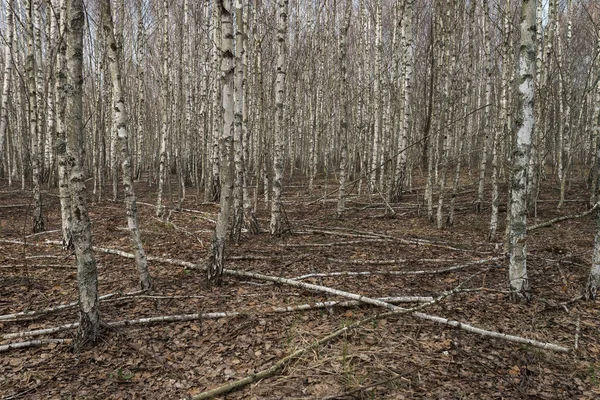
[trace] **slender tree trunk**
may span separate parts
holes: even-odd
[[[479,173],[478,190],[477,199],[475,203],[476,211],[481,212],[484,193],[486,168],[487,164],[488,144],[492,125],[491,122],[490,108],[488,105],[484,112],[484,135],[483,139]],[[484,0],[484,12],[482,15],[482,21],[484,37],[485,63],[485,104],[489,105],[491,101],[492,81],[491,82],[492,74],[491,42],[489,24],[489,5],[488,0]]]
[[[69,189],[71,197],[72,227],[72,234],[77,262],[77,276],[79,295],[79,325],[76,343],[76,348],[80,348],[88,343],[93,343],[98,339],[100,324],[98,293],[98,282],[96,262],[92,247],[90,221],[87,208],[83,168],[85,139],[83,129],[83,31],[85,14],[82,0],[68,0],[67,43],[67,84],[69,89],[66,93],[67,108],[66,113],[68,140]]]
[[[156,217],[162,217],[164,212],[163,199],[165,180],[165,176],[168,172],[167,159],[168,123],[168,115],[171,102],[169,94],[169,88],[170,82],[169,75],[170,71],[169,64],[170,53],[169,34],[170,27],[169,22],[169,0],[163,2],[164,13],[163,18],[163,54],[162,87],[162,97],[163,101],[161,113],[162,113],[162,121],[160,138],[159,161],[158,191],[157,196]]]
[[[380,143],[382,134],[382,100],[381,85],[382,63],[382,54],[383,50],[382,41],[382,0],[376,0],[375,45],[375,59],[373,84],[374,92],[374,124],[373,143],[369,183],[369,188],[370,192],[376,191],[377,173],[379,166]],[[381,169],[380,173],[384,173]]]
[[[352,10],[352,0],[346,0],[345,9],[340,36],[339,50],[340,52],[339,58],[340,78],[340,99],[342,103],[339,128],[340,130],[341,149],[340,156],[340,167],[339,180],[338,199],[336,212],[338,217],[342,217],[345,209],[345,189],[347,173],[348,159],[348,121],[350,109],[350,102],[348,98],[347,83],[348,78],[347,67],[347,34],[349,29]]]
[[[527,195],[527,170],[529,162],[531,139],[535,121],[534,116],[534,94],[535,54],[536,0],[523,0],[521,11],[521,41],[519,65],[520,82],[519,87],[519,116],[517,120],[517,141],[513,158],[513,165],[511,181],[512,191],[511,213],[510,246],[509,252],[510,256],[509,275],[510,289],[515,300],[528,300],[530,296],[526,263],[527,259],[526,252]]]
[[[56,59],[55,72],[55,83],[56,125],[56,138],[55,145],[58,164],[58,171],[59,193],[61,208],[62,234],[63,239],[62,244],[64,250],[73,249],[73,244],[71,234],[71,211],[69,187],[69,174],[66,157],[67,149],[65,112],[66,92],[66,41],[65,36],[67,15],[66,14],[66,0],[54,0],[59,7],[56,7],[59,20],[58,26],[59,36]]]
[[[492,210],[490,222],[489,241],[495,241],[498,223],[499,201],[499,186],[498,188],[499,172],[500,142],[501,138],[506,138],[509,128],[507,124],[507,107],[508,75],[510,66],[508,55],[511,47],[510,38],[511,38],[510,31],[511,27],[509,18],[511,6],[510,0],[506,0],[505,5],[503,23],[503,44],[501,58],[502,65],[501,70],[502,77],[501,80],[500,113],[497,126],[494,133],[494,137],[492,147]]]
[[[234,162],[233,158],[234,144],[234,121],[235,117],[234,104],[234,86],[235,72],[233,18],[233,7],[232,0],[220,0],[215,5],[220,8],[222,39],[221,73],[222,95],[222,108],[223,120],[221,142],[221,169],[220,173],[221,177],[220,210],[212,242],[207,271],[207,281],[209,286],[222,284],[223,276],[223,267],[226,237],[231,209],[234,183]]]
[[[282,188],[283,162],[283,148],[286,125],[284,119],[284,110],[286,98],[285,94],[286,86],[286,42],[288,18],[288,0],[278,0],[277,32],[276,36],[277,46],[277,76],[275,86],[275,105],[276,109],[275,122],[275,132],[274,155],[273,170],[274,174],[273,185],[273,195],[271,211],[270,233],[273,235],[280,235],[283,231],[283,213],[281,200]]]
[[[244,32],[242,0],[235,0],[235,16],[236,20],[235,41],[235,68],[234,91],[234,159],[235,168],[233,220],[232,224],[231,237],[236,243],[240,240],[242,228],[244,224],[244,211],[243,207],[244,199],[244,176],[243,135],[244,126],[243,116],[244,94],[244,71],[243,67],[244,47]]]
[[[8,118],[8,110],[11,85],[13,64],[12,55],[13,31],[14,18],[13,7],[13,0],[6,0],[6,15],[7,19],[6,24],[6,33],[4,49],[4,72],[3,83],[0,106],[0,157],[6,160],[4,153],[7,134]],[[10,164],[6,163],[7,173],[10,177],[9,165]],[[7,156],[10,152],[10,149],[6,149]]]
[[[39,120],[38,103],[37,99],[42,94],[37,92],[38,86],[36,81],[35,36],[36,29],[34,25],[35,13],[35,9],[38,5],[37,0],[28,0],[28,17],[27,21],[28,33],[27,73],[29,94],[29,126],[31,149],[33,188],[34,207],[33,214],[33,232],[36,233],[45,231],[45,224],[42,212],[42,200],[40,188],[41,174],[41,166],[40,131],[38,125]]]
[[[152,282],[148,269],[146,257],[141,238],[139,227],[135,192],[133,184],[131,158],[127,125],[127,117],[125,105],[125,97],[123,92],[119,58],[121,53],[117,51],[117,44],[115,39],[110,0],[102,0],[101,6],[103,27],[106,40],[106,46],[112,83],[114,105],[113,114],[113,127],[117,129],[116,135],[122,163],[122,173],[128,226],[133,247],[141,288],[145,290],[151,288]]]

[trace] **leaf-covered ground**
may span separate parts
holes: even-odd
[[[464,290],[422,311],[487,329],[573,348],[577,339],[577,352],[562,354],[478,335],[404,315],[373,321],[299,357],[277,374],[222,397],[232,399],[564,399],[600,397],[600,311],[597,303],[578,300],[589,269],[594,233],[594,220],[589,216],[534,231],[528,238],[530,280],[534,297],[530,304],[514,304],[507,298],[507,261],[487,261],[442,273],[445,268],[502,256],[502,244],[486,242],[490,209],[478,214],[472,211],[473,188],[465,186],[458,198],[456,224],[439,231],[427,219],[419,202],[422,189],[406,195],[402,203],[395,205],[396,218],[386,218],[378,197],[351,197],[345,219],[336,219],[333,196],[309,205],[323,194],[327,186],[319,186],[311,196],[300,181],[287,186],[285,208],[292,232],[281,237],[244,234],[239,245],[228,243],[226,268],[290,278],[319,273],[301,280],[375,298],[394,296],[438,296],[461,285]],[[107,323],[151,317],[226,312],[240,313],[235,316],[106,328],[98,345],[73,354],[69,344],[52,344],[0,352],[0,399],[32,398],[93,399],[123,398],[182,399],[266,369],[287,355],[344,326],[385,311],[372,306],[333,307],[302,311],[276,312],[277,307],[347,299],[269,282],[227,276],[224,286],[208,291],[201,271],[163,262],[150,261],[155,290],[139,295],[126,295],[139,289],[133,259],[97,251],[100,295],[114,294],[101,303],[101,317]],[[0,315],[48,308],[76,301],[76,273],[74,256],[47,242],[60,240],[59,197],[54,189],[43,193],[48,233],[31,236],[31,193],[4,187],[0,192]],[[207,254],[218,207],[188,194],[181,212],[172,211],[166,221],[154,217],[154,188],[138,183],[140,220],[147,255],[202,264]],[[89,202],[95,246],[131,252],[123,204],[105,200]],[[55,312],[0,321],[0,346],[36,339],[74,338],[74,329],[33,337],[6,339],[7,334],[61,326],[78,321],[75,307]],[[532,223],[587,210],[586,188],[574,185],[565,207],[556,211],[556,192],[544,192]],[[262,202],[257,216],[265,231],[269,216]],[[333,272],[373,272],[369,274],[337,274]],[[401,274],[397,272],[422,271],[418,274]]]

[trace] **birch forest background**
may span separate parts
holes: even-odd
[[[599,398],[600,354],[598,294],[600,279],[600,2],[589,0],[0,0],[0,398],[387,399]]]

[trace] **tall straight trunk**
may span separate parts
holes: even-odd
[[[241,0],[235,0],[235,16],[236,20],[235,41],[235,67],[234,90],[234,158],[235,169],[234,190],[234,201],[233,220],[231,234],[233,240],[237,243],[241,236],[242,227],[244,223],[243,195],[244,177],[243,133],[244,76],[243,61],[244,51],[243,10]]]
[[[382,0],[376,0],[375,45],[375,59],[373,84],[374,90],[374,124],[373,143],[369,183],[369,188],[370,192],[376,191],[377,174],[379,163],[380,146],[382,127],[382,101],[381,86],[382,64],[382,54],[383,50],[382,41]]]
[[[226,237],[231,209],[234,181],[233,173],[234,169],[233,151],[234,141],[234,90],[235,66],[233,41],[234,37],[232,15],[234,10],[232,0],[220,0],[215,5],[220,8],[222,39],[221,73],[222,101],[222,108],[223,120],[221,141],[220,145],[221,151],[221,178],[220,209],[213,237],[207,271],[207,281],[209,286],[222,284],[223,276],[223,267]]]
[[[4,49],[4,71],[3,84],[0,105],[0,157],[4,159],[9,158],[4,156],[4,152],[7,134],[8,118],[8,110],[13,68],[12,51],[13,33],[14,15],[12,11],[13,7],[13,0],[6,0],[6,15],[7,19],[6,24],[6,35]],[[7,148],[7,156],[11,150]],[[10,168],[8,163],[6,163],[7,169]],[[7,170],[9,177],[11,172]]]
[[[249,68],[248,64],[249,54],[249,44],[248,25],[250,9],[248,2],[243,2],[242,12],[243,16],[243,45],[243,54],[242,58],[243,78],[242,133],[243,165],[243,200],[244,220],[246,227],[251,233],[256,234],[260,233],[260,229],[250,197],[248,188],[249,184],[248,170],[251,166],[250,161],[250,134],[249,123],[250,96],[251,92],[248,84]],[[256,131],[255,125],[252,125],[254,132]],[[258,10],[254,10],[255,16]]]
[[[591,267],[587,283],[585,289],[584,294],[587,299],[596,300],[600,286],[600,211],[598,208],[595,213],[596,229]],[[595,163],[593,167],[592,178],[595,181],[592,189],[594,190],[591,196],[592,203],[598,202],[600,198],[600,182],[597,181],[600,179],[600,143],[596,140],[595,158]],[[600,85],[596,85],[593,102],[592,129],[593,134],[597,137],[600,131]],[[600,35],[597,39],[597,55],[600,55]]]
[[[559,99],[560,113],[562,122],[559,128],[559,137],[558,141],[559,147],[559,169],[560,191],[560,198],[558,208],[561,208],[565,200],[566,186],[569,172],[569,168],[572,157],[571,146],[571,111],[569,91],[570,91],[570,81],[568,72],[564,68],[563,49],[562,42],[559,30],[559,19],[557,19],[557,24],[556,33],[558,41],[558,52],[557,56],[558,68],[560,72],[559,77]],[[567,33],[565,49],[570,49],[571,45],[572,27],[572,12],[573,0],[567,0]]]
[[[170,83],[169,76],[170,71],[169,64],[170,55],[169,32],[170,28],[169,21],[169,0],[163,2],[164,13],[163,18],[163,49],[162,82],[162,100],[163,100],[161,112],[162,119],[160,139],[159,160],[159,168],[157,202],[156,209],[156,216],[160,217],[164,214],[163,198],[165,182],[165,176],[168,172],[167,163],[168,118],[169,109],[171,103],[169,93],[169,87]]]
[[[37,92],[38,86],[36,80],[35,38],[34,33],[36,30],[34,25],[35,15],[35,7],[39,6],[36,0],[28,0],[27,20],[28,36],[27,73],[28,84],[29,114],[29,130],[30,134],[32,170],[33,190],[33,232],[36,233],[45,231],[45,224],[42,212],[42,200],[40,188],[41,174],[41,167],[40,130],[38,125],[39,119],[38,104],[38,98],[42,94]]]
[[[484,0],[484,12],[482,15],[482,22],[484,38],[485,64],[485,104],[489,105],[491,100],[492,82],[492,69],[491,42],[489,24],[489,4],[488,0]],[[481,155],[479,174],[477,200],[476,198],[475,207],[478,212],[482,212],[482,205],[484,193],[485,178],[487,165],[488,144],[490,136],[490,131],[492,127],[490,119],[490,108],[488,105],[485,109],[483,118],[484,122],[484,132]]]
[[[221,59],[222,55],[221,42],[222,41],[221,22],[222,17],[220,13],[222,9],[218,2],[213,1],[213,10],[212,14],[213,26],[213,31],[212,50],[213,54],[212,61],[213,78],[212,107],[212,132],[211,179],[208,183],[207,200],[214,201],[219,201],[221,180],[220,177],[220,150],[219,145],[222,134],[221,96],[222,92],[220,81],[218,77],[220,73],[222,61]]]
[[[114,126],[117,130],[116,135],[122,163],[122,178],[124,187],[127,221],[134,252],[141,288],[145,290],[151,288],[152,283],[147,264],[147,260],[141,238],[138,220],[135,191],[133,185],[131,158],[127,126],[127,117],[125,105],[125,97],[123,91],[119,59],[120,53],[117,49],[117,43],[115,39],[110,0],[102,0],[101,6],[102,22],[104,30],[106,49],[111,77],[114,103],[113,116]]]
[[[83,0],[68,0],[67,43],[67,84],[69,89],[66,93],[66,116],[68,140],[69,189],[71,197],[72,227],[72,234],[77,262],[77,277],[79,296],[79,324],[75,348],[80,348],[85,344],[95,342],[98,338],[100,326],[97,267],[92,245],[90,223],[86,201],[86,193],[83,170],[85,138],[83,128],[83,41],[84,13]]]
[[[145,103],[146,99],[145,94],[144,76],[145,66],[145,52],[146,34],[145,29],[143,8],[144,4],[144,0],[137,0],[136,3],[138,23],[137,30],[137,44],[136,53],[138,65],[137,66],[137,116],[136,137],[137,143],[135,169],[134,175],[138,180],[141,179],[142,167],[142,163],[144,152],[144,139],[145,109]]]
[[[283,164],[283,148],[285,133],[284,109],[286,99],[285,95],[286,85],[286,42],[288,18],[288,0],[278,0],[277,31],[276,35],[277,49],[277,73],[275,87],[275,135],[273,169],[274,174],[273,181],[273,195],[271,209],[270,234],[275,235],[280,235],[283,231],[283,213],[281,200],[282,188]]]
[[[530,296],[526,262],[527,191],[528,187],[527,177],[532,133],[535,121],[534,114],[534,86],[535,60],[536,0],[523,0],[521,11],[521,42],[519,58],[519,74],[520,78],[519,91],[519,102],[517,124],[517,141],[514,151],[511,181],[511,216],[509,240],[509,252],[510,256],[509,273],[509,279],[510,289],[515,300],[528,300]]]
[[[500,112],[492,144],[492,210],[490,222],[489,240],[494,241],[496,236],[498,222],[499,202],[499,189],[498,187],[499,173],[500,142],[501,138],[506,138],[509,128],[507,124],[507,107],[508,75],[510,66],[508,55],[511,47],[510,38],[511,38],[510,31],[511,27],[509,18],[511,6],[511,0],[505,0],[505,5],[503,23],[503,44],[501,56],[501,89],[500,102]]]
[[[450,122],[453,108],[450,103],[450,76],[453,70],[454,58],[451,59],[450,53],[452,45],[452,37],[449,25],[450,23],[450,7],[449,0],[446,0],[446,25],[444,25],[444,18],[440,16],[441,31],[444,35],[441,52],[444,61],[441,67],[442,79],[444,87],[443,88],[441,114],[446,116],[444,123],[446,125],[440,133],[442,142],[441,146],[440,163],[440,169],[438,183],[438,190],[437,225],[437,229],[442,229],[444,220],[443,215],[444,192],[445,190],[448,162],[449,144],[448,145],[451,126]],[[443,121],[439,117],[438,122]]]
[[[347,67],[347,34],[349,29],[352,10],[352,0],[346,0],[345,9],[340,35],[339,50],[340,88],[339,95],[342,103],[339,127],[340,131],[341,148],[340,157],[340,165],[338,199],[336,212],[339,218],[343,215],[345,207],[345,189],[347,172],[348,158],[348,122],[350,110],[350,102],[348,98],[347,82],[348,78]]]
[[[402,25],[402,43],[404,44],[403,69],[403,98],[399,100],[403,102],[401,116],[402,119],[399,124],[398,145],[397,151],[399,153],[396,165],[395,176],[392,191],[391,200],[396,202],[401,199],[407,177],[407,156],[408,134],[412,115],[412,111],[410,102],[412,94],[414,53],[413,44],[413,16],[414,0],[406,0]]]
[[[67,13],[66,4],[67,0],[53,0],[57,10],[59,38],[56,57],[55,74],[55,86],[56,122],[56,139],[55,144],[58,167],[58,180],[61,209],[62,233],[62,246],[65,250],[73,248],[71,232],[71,211],[69,188],[68,189],[69,174],[66,156],[67,151],[66,132],[65,110],[66,88],[66,42],[65,37]]]

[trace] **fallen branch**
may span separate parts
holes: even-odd
[[[11,350],[19,349],[47,344],[58,343],[58,344],[63,343],[70,343],[72,339],[39,339],[25,342],[13,343],[4,345],[0,345],[0,352],[3,352]]]
[[[383,242],[389,242],[389,239],[366,239],[364,240],[349,241],[343,242],[321,243],[310,243],[288,244],[277,244],[281,247],[290,248],[315,247],[325,247],[344,246],[360,244],[364,243]]]
[[[26,311],[19,312],[11,314],[0,315],[0,321],[5,320],[11,320],[25,317],[26,318],[60,311],[66,309],[72,308],[77,306],[79,302],[73,302],[71,303],[65,304],[40,310]],[[120,294],[119,292],[114,292],[99,297],[98,300],[105,300]],[[135,292],[127,293],[123,295],[127,297],[132,296],[146,292],[141,290]]]
[[[537,229],[545,227],[549,227],[556,223],[571,219],[576,219],[584,217],[590,214],[599,207],[600,202],[597,202],[592,208],[582,213],[564,216],[558,217],[545,222],[534,225],[526,228],[527,232]]]
[[[433,270],[403,271],[361,271],[357,272],[351,271],[347,271],[324,273],[312,273],[293,278],[295,280],[301,280],[309,278],[320,277],[353,276],[387,275],[393,275],[397,276],[404,275],[423,275],[444,273],[463,269],[473,265],[477,265],[484,264],[488,262],[500,260],[505,257],[493,257],[493,258],[474,261],[450,267]]]
[[[272,307],[262,310],[238,312],[237,311],[204,313],[150,317],[131,320],[127,320],[104,323],[104,326],[112,328],[161,322],[179,322],[206,319],[216,319],[243,315],[258,314],[281,313],[336,307],[351,307],[359,305],[363,303],[356,301],[347,301],[345,302],[333,301],[327,302],[320,302],[309,304],[303,304],[294,306],[276,307]],[[5,340],[28,337],[40,336],[48,334],[52,334],[76,328],[80,325],[76,322],[55,327],[42,329],[4,334],[1,339]],[[403,296],[405,297],[386,297],[378,300],[387,302],[391,304],[411,302],[426,303],[435,300],[431,297]],[[148,296],[153,299],[156,296]]]
[[[290,279],[278,277],[269,276],[257,273],[231,270],[227,269],[223,272],[229,275],[262,280],[274,282],[304,289],[323,292],[343,297],[395,311],[402,312],[406,309],[372,298],[319,285],[311,284]],[[427,320],[478,334],[482,336],[490,337],[527,345],[553,351],[567,353],[571,351],[569,348],[550,343],[541,342],[536,340],[513,335],[505,334],[480,328],[464,323],[433,315],[415,312],[410,314],[420,319]]]
[[[326,258],[328,262],[345,264],[362,265],[392,265],[405,263],[412,262],[412,260],[404,259],[378,260],[347,260],[332,258]],[[417,261],[424,262],[430,262],[434,263],[441,262],[449,262],[456,261],[453,259],[420,259]]]
[[[269,276],[257,273],[224,269],[224,273],[228,275],[274,282],[300,288],[333,294],[351,299],[357,301],[396,311],[404,311],[405,309],[383,301],[360,295],[322,286],[279,277]],[[412,315],[418,318],[428,320],[464,330],[484,336],[500,339],[516,343],[524,344],[552,351],[568,353],[571,349],[551,343],[546,343],[535,340],[478,328],[465,323],[446,319],[446,318],[420,313],[413,313]],[[182,266],[192,269],[205,270],[204,266],[181,260],[168,259],[156,257],[147,257],[149,259]],[[128,254],[128,258],[134,258],[133,254],[118,251],[121,253]],[[95,247],[95,250],[100,249]]]
[[[243,378],[210,390],[192,396],[192,400],[200,400],[209,399],[244,387],[252,383],[269,377],[275,374],[286,366],[290,362],[296,359],[312,349],[319,347],[339,337],[343,334],[349,331],[376,320],[415,311],[440,301],[437,299],[430,302],[408,309],[403,309],[400,311],[388,312],[367,318],[346,326],[312,343],[305,347],[301,348],[281,359],[270,367],[263,370],[257,373],[249,375]]]

